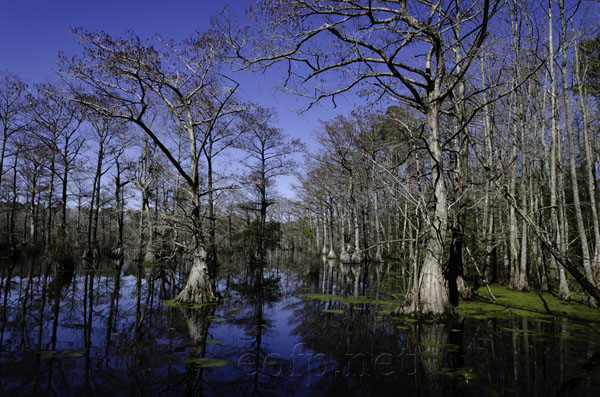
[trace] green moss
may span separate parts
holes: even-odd
[[[166,266],[166,264],[161,262],[158,262],[154,260],[147,260],[149,261],[145,261],[140,265],[143,267],[152,268],[157,267]]]
[[[344,311],[342,310],[327,309],[323,309],[325,310],[321,310],[326,313],[343,314]]]
[[[68,349],[64,350],[53,350],[39,351],[37,354],[39,355],[40,359],[44,360],[53,358],[58,357],[62,358],[73,357],[79,357],[83,356],[87,349],[83,348],[83,349],[72,350]]]
[[[231,363],[227,362],[229,361],[213,358],[209,358],[203,357],[205,358],[195,358],[184,361],[184,363],[193,365],[193,366],[202,368],[219,367],[223,367]]]
[[[467,367],[454,368],[456,369],[448,368],[444,368],[439,372],[442,374],[453,378],[462,380],[466,383],[476,380],[476,374],[473,368]]]
[[[198,309],[203,308],[209,306],[213,306],[217,304],[216,302],[212,303],[198,304],[192,304],[179,302],[173,299],[169,300],[163,300],[162,302],[164,306],[171,307],[181,307],[193,309]]]
[[[498,318],[509,318],[516,314],[525,317],[533,317],[540,320],[549,317],[561,316],[588,322],[600,322],[600,309],[590,307],[574,302],[565,302],[560,300],[548,293],[543,293],[533,290],[526,292],[509,291],[506,287],[495,284],[490,286],[492,292],[496,298],[496,301],[475,300],[471,301],[462,301],[457,308],[459,313],[464,316],[481,319]],[[481,295],[488,296],[487,289],[483,287],[478,290]]]
[[[41,351],[37,352],[37,353],[42,360],[49,359],[57,356],[60,352],[61,351],[53,350],[49,350],[45,351]]]
[[[85,354],[86,350],[87,349],[81,349],[77,350],[65,350],[61,352],[61,357],[81,357]]]

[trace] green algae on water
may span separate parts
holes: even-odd
[[[231,363],[227,362],[229,361],[213,358],[200,357],[202,358],[195,358],[189,359],[184,361],[184,363],[194,365],[192,366],[203,368],[219,367],[223,367]]]
[[[40,359],[44,360],[59,357],[59,358],[78,357],[82,357],[87,350],[86,348],[81,349],[50,350],[40,351],[37,354],[39,355]]]
[[[354,296],[344,297],[329,294],[309,293],[305,294],[301,294],[298,296],[304,299],[316,300],[324,302],[334,301],[339,302],[346,304],[351,304],[349,303],[358,304],[387,305],[393,305],[395,302],[392,300],[375,299],[371,297],[366,296],[352,297]]]

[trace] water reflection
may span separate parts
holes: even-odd
[[[206,360],[206,351],[208,332],[215,310],[214,305],[197,309],[181,308],[181,311],[186,321],[190,343],[190,347],[189,358],[187,362],[185,376],[185,389],[184,391],[186,395],[203,395],[203,376],[204,370],[203,366],[210,362]]]
[[[411,394],[478,395],[594,395],[600,384],[600,342],[598,326],[559,319],[513,316],[487,319],[465,318],[446,324],[415,322],[390,316],[390,306],[354,296],[368,295],[373,299],[386,297],[390,278],[383,264],[346,264],[327,259],[318,265],[319,272],[296,271],[294,266],[278,268],[257,279],[232,273],[219,284],[225,298],[224,303],[194,308],[176,307],[164,300],[181,288],[175,276],[156,268],[147,268],[124,262],[122,256],[109,262],[70,267],[32,259],[1,264],[0,395],[54,394],[83,395],[95,394],[280,395],[381,395]],[[300,297],[311,292],[324,295]]]

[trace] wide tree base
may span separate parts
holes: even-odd
[[[213,303],[219,301],[220,297],[216,289],[215,283],[209,275],[205,257],[205,255],[199,254],[194,256],[194,261],[187,283],[183,290],[179,293],[175,299],[177,302],[191,304],[198,304]]]
[[[421,304],[417,305],[416,301],[410,297],[408,297],[403,304],[399,306],[394,310],[393,314],[399,316],[410,316],[424,318],[435,318],[439,319],[448,318],[455,318],[458,314],[456,308],[448,302],[444,304],[440,307],[436,307],[436,310],[431,310],[431,307],[428,307]]]
[[[449,301],[447,284],[440,268],[431,258],[427,258],[420,273],[418,287],[409,293],[403,305],[398,308],[395,312],[400,315],[412,315],[424,317],[452,317],[456,316],[456,310]]]

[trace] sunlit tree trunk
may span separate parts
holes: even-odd
[[[551,86],[550,100],[551,108],[551,136],[550,159],[550,203],[551,219],[555,246],[562,246],[561,225],[559,223],[557,207],[557,167],[559,152],[558,148],[559,144],[558,129],[558,117],[556,100],[557,92],[557,84],[554,63],[553,24],[553,0],[549,0],[548,21],[549,25],[548,32],[549,54],[549,63]],[[570,299],[570,293],[564,269],[557,264],[559,276],[559,297],[564,300]]]
[[[590,203],[591,216],[594,239],[594,248],[592,266],[592,272],[595,273],[595,281],[600,283],[600,231],[598,211],[598,202],[596,199],[596,181],[594,177],[595,170],[594,165],[595,161],[592,155],[592,146],[590,136],[589,111],[589,107],[586,100],[587,94],[586,88],[582,81],[582,74],[586,66],[580,64],[579,50],[575,36],[575,32],[573,28],[575,75],[580,109],[582,118],[582,125],[585,172]],[[561,23],[563,23],[564,15],[564,11],[561,7]]]
[[[562,60],[561,64],[562,68],[561,73],[563,102],[565,111],[565,121],[567,133],[570,177],[577,230],[581,245],[583,264],[586,277],[590,283],[595,284],[591,266],[588,241],[582,215],[575,158],[574,137],[575,133],[573,130],[569,92],[566,75],[567,73],[567,51],[566,22],[564,12],[564,0],[558,0],[561,20],[561,32],[563,43],[561,46]]]
[[[433,100],[427,114],[427,121],[430,139],[429,145],[432,164],[431,178],[434,190],[435,205],[433,215],[428,227],[428,236],[425,251],[425,257],[419,274],[417,291],[412,291],[411,301],[408,307],[408,312],[432,315],[444,315],[449,309],[449,301],[448,292],[442,270],[444,243],[446,237],[448,214],[446,188],[443,172],[443,162],[442,149],[440,143],[439,116],[440,104]],[[434,98],[438,97],[435,92]]]

